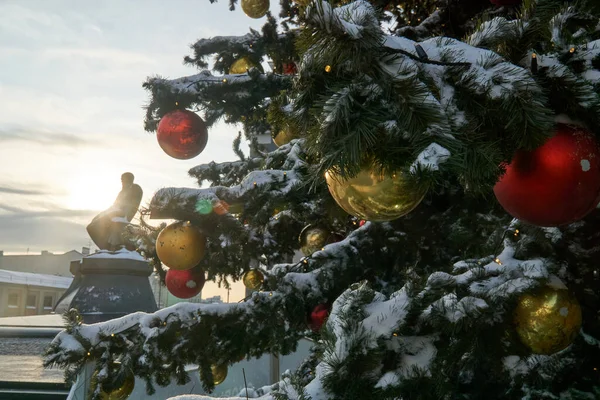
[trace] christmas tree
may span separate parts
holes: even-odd
[[[248,356],[290,353],[305,335],[315,338],[315,350],[296,372],[263,391],[265,399],[600,399],[600,212],[595,210],[600,198],[600,11],[596,0],[572,2],[555,0],[495,1],[408,1],[403,4],[358,0],[338,2],[282,2],[279,22],[269,14],[263,30],[240,37],[219,37],[198,41],[186,62],[203,69],[214,55],[213,71],[172,80],[153,77],[144,84],[151,94],[146,121],[146,130],[158,132],[162,147],[184,158],[202,151],[207,128],[219,120],[241,124],[252,149],[251,158],[240,151],[241,136],[234,142],[239,161],[200,165],[189,172],[204,189],[166,188],[156,193],[148,209],[151,218],[179,220],[175,225],[147,226],[132,240],[160,272],[192,269],[221,284],[242,279],[253,292],[243,302],[223,305],[179,304],[152,314],[139,313],[97,325],[80,324],[75,313],[67,315],[70,324],[49,347],[45,364],[63,366],[70,380],[90,361],[96,363],[95,399],[109,386],[124,385],[132,371],[147,382],[147,389],[190,380],[184,365],[197,363],[206,391],[222,380],[224,367]],[[242,0],[243,11],[254,17],[265,14],[264,0]],[[270,134],[280,147],[268,153],[257,140]],[[188,155],[185,134],[200,138]],[[299,248],[306,255],[298,263],[290,262]],[[203,112],[201,120],[185,109]],[[272,72],[260,64],[270,60]]]

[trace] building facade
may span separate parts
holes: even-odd
[[[53,275],[31,273],[5,270],[0,270],[0,317],[8,317],[50,314],[54,305],[58,299],[70,285],[73,278]]]

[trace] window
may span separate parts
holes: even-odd
[[[26,308],[29,309],[37,309],[37,296],[34,294],[29,294],[27,295],[27,299]]]
[[[19,294],[17,293],[9,293],[8,298],[8,305],[7,303],[8,308],[18,308],[19,306]]]
[[[54,303],[54,296],[50,295],[45,295],[43,299],[43,309],[46,310],[52,310]]]

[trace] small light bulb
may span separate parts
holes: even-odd
[[[111,337],[114,337],[116,335],[113,333],[112,332]]]
[[[223,83],[227,83],[227,79],[225,77],[223,80]]]
[[[88,357],[92,355],[91,354],[90,352],[87,352],[87,355]]]
[[[572,48],[571,47],[569,51],[571,54],[575,52],[575,48],[573,47]]]
[[[326,65],[325,68],[325,72],[329,73],[330,71],[331,73],[331,69],[332,69],[330,65]]]
[[[535,53],[533,53],[532,56],[533,59],[537,58],[537,54]]]
[[[496,258],[495,261],[497,264],[502,265],[502,263],[500,259],[498,258]]]

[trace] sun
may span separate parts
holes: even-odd
[[[70,209],[75,210],[96,210],[100,211],[109,208],[113,203],[121,189],[120,177],[119,174],[113,174],[109,172],[89,171],[89,174],[78,174],[69,179],[67,186],[66,206]]]

